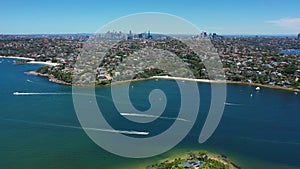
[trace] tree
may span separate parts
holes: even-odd
[[[49,72],[49,66],[47,66],[39,68],[35,71],[42,74],[48,74]]]

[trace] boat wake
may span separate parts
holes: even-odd
[[[37,93],[29,92],[31,93],[23,92],[13,92],[13,95],[19,96],[32,95],[63,95],[72,94],[70,93]]]
[[[50,123],[44,123],[32,121],[21,120],[17,119],[4,118],[0,118],[7,121],[11,121],[25,123],[34,125],[45,126],[52,127],[65,128],[74,129],[83,130],[87,130],[99,132],[117,133],[121,134],[134,135],[145,135],[143,136],[149,135],[149,132],[144,131],[122,130],[107,129],[99,128],[80,127],[78,126],[65,125]]]
[[[170,117],[158,116],[146,114],[129,113],[128,113],[119,113],[123,116],[127,116],[138,117],[151,118],[155,118],[169,120],[175,120],[187,122],[191,122],[191,121],[186,119],[174,117]]]
[[[242,106],[243,104],[234,103],[226,102],[223,104],[230,106]]]
[[[28,79],[26,81],[30,83],[34,83],[34,82]]]

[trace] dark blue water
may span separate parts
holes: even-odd
[[[86,169],[105,168],[111,169],[141,167],[153,163],[158,160],[184,151],[205,149],[209,151],[226,155],[235,162],[244,168],[300,168],[300,113],[299,109],[300,95],[296,95],[292,92],[264,88],[259,92],[255,92],[255,87],[244,85],[228,85],[227,104],[220,124],[213,136],[205,144],[199,144],[197,141],[210,105],[210,85],[205,83],[198,83],[201,99],[201,105],[197,122],[189,134],[180,144],[170,151],[159,156],[145,159],[132,159],[120,157],[107,152],[98,146],[86,135],[84,131],[76,128],[62,127],[61,125],[80,127],[72,102],[71,87],[50,83],[47,78],[23,74],[24,72],[36,69],[41,65],[12,65],[12,59],[1,59],[0,65],[0,168],[7,168],[54,169],[58,168],[65,169],[82,168]],[[168,99],[167,108],[163,116],[175,116],[179,108],[180,99],[177,86],[174,81],[164,80],[155,81],[151,80],[140,82],[135,82],[130,94],[133,103],[139,111],[149,108],[148,96],[151,90],[158,88],[164,91]],[[111,101],[110,87],[96,88],[96,93],[102,96],[98,98],[105,116],[116,129],[129,130],[151,130],[150,136],[159,134],[172,125],[173,120],[157,120],[148,124],[141,125],[131,122],[120,116]],[[35,94],[20,96],[12,95],[15,91]]]

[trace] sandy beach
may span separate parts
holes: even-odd
[[[237,81],[218,80],[200,79],[185,78],[179,77],[161,76],[160,76],[154,76],[148,79],[160,79],[177,80],[190,81],[195,82],[212,83],[217,83],[224,84],[224,83],[228,84],[232,84],[249,85],[258,87],[262,87],[276,89],[292,91],[296,92],[300,92],[300,89],[291,88],[278,86],[264,85],[266,84],[253,83]]]
[[[57,66],[61,64],[58,63],[46,62],[34,61],[34,60],[27,63],[32,64],[40,64],[50,66]]]
[[[138,79],[127,80],[119,81],[112,81],[112,83],[107,85],[116,85],[124,83],[135,82],[143,81],[148,80],[158,79],[173,80],[177,80],[194,82],[207,83],[226,84],[231,84],[248,85],[258,87],[270,88],[275,89],[290,91],[300,93],[300,89],[291,88],[278,86],[273,86],[256,83],[252,83],[236,81],[219,80],[199,79],[185,78],[181,77],[161,76],[153,76],[153,77]],[[30,71],[32,72],[26,72],[27,74],[43,76],[49,77],[49,81],[50,81],[61,84],[68,85],[73,85],[59,80],[58,80],[52,76],[48,75],[40,74],[34,71]],[[53,66],[57,63],[39,62],[37,63],[43,64],[47,64]],[[35,63],[37,62],[33,62],[31,63]]]
[[[47,62],[35,61],[35,59],[26,57],[9,56],[0,56],[0,58],[16,59],[24,60],[28,60],[29,62],[26,63],[31,64],[39,64],[51,66],[57,66],[61,64],[57,63]]]
[[[210,79],[197,79],[187,78],[179,77],[163,76],[154,76],[150,78],[153,79],[162,79],[175,80],[190,81],[194,82],[198,82],[213,83],[226,83],[226,81],[208,80]]]
[[[0,58],[4,58],[15,59],[19,59],[26,60],[33,61],[36,59],[26,57],[22,57],[12,56],[0,56]]]

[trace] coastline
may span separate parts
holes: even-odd
[[[70,85],[72,84],[59,80],[52,75],[39,73],[35,71],[30,71],[28,72],[23,72],[28,75],[32,75],[46,77],[48,78],[50,82],[52,82],[64,85]]]
[[[194,150],[196,151],[191,151],[181,152],[177,154],[171,154],[169,157],[161,159],[155,162],[158,163],[171,162],[175,160],[177,158],[183,159],[187,159],[188,158],[188,154],[197,154],[197,153],[202,151],[206,152],[205,154],[207,155],[208,159],[211,159],[217,161],[226,165],[230,168],[228,169],[238,169],[240,168],[237,164],[230,160],[227,156],[221,155],[216,154],[202,150]],[[134,169],[148,168],[146,167],[148,166],[139,166]]]
[[[136,82],[140,81],[156,79],[177,80],[187,81],[205,83],[227,84],[231,84],[248,85],[258,87],[262,87],[267,88],[276,89],[294,92],[300,93],[300,89],[285,87],[280,86],[263,84],[257,83],[253,83],[238,81],[217,80],[201,79],[185,78],[181,77],[161,76],[151,76],[153,77],[139,79],[135,79],[120,81],[116,81],[109,84],[107,85],[113,85],[131,82]],[[34,60],[36,59],[26,57],[10,56],[0,56],[0,58],[18,59],[29,60],[28,64],[38,64],[50,66],[57,66],[61,64],[57,63],[36,61]],[[35,71],[31,71],[29,72],[24,72],[27,74],[42,76],[50,78],[49,79],[49,81],[60,84],[67,85],[72,85],[72,84],[59,80],[52,76],[47,74],[42,74],[38,73]]]
[[[284,90],[296,92],[300,92],[300,89],[291,88],[278,86],[273,86],[262,84],[256,83],[252,83],[239,81],[235,81],[219,80],[200,79],[184,78],[178,77],[162,76],[154,76],[147,79],[162,79],[175,80],[179,80],[195,82],[209,83],[224,84],[234,84],[247,85],[259,87],[263,87],[267,88],[276,89]]]
[[[26,57],[22,57],[12,56],[0,56],[0,58],[4,58],[13,59],[17,59],[26,60],[33,61],[36,59]]]
[[[278,86],[273,86],[262,84],[257,83],[253,83],[237,81],[218,80],[200,79],[184,78],[180,77],[160,76],[151,76],[153,77],[137,79],[118,81],[114,81],[111,83],[103,86],[105,86],[116,85],[131,82],[138,82],[143,81],[156,79],[171,80],[178,80],[194,82],[206,83],[225,84],[233,84],[244,85],[248,85],[256,87],[262,87],[266,88],[283,90],[293,92],[299,92],[300,94],[300,89],[291,88]],[[49,79],[49,81],[60,84],[67,85],[73,85],[70,83],[68,83],[57,79],[51,75],[38,73],[35,71],[32,71],[28,72],[24,72],[27,74],[41,76],[50,78]]]
[[[59,63],[45,62],[39,61],[35,61],[35,59],[33,58],[24,57],[12,56],[0,56],[0,58],[9,59],[17,59],[22,60],[26,60],[30,61],[25,64],[38,64],[52,66],[56,66],[60,65]]]
[[[28,64],[40,64],[50,66],[56,66],[61,65],[59,63],[45,62],[37,61],[31,60],[33,61],[29,61]]]

